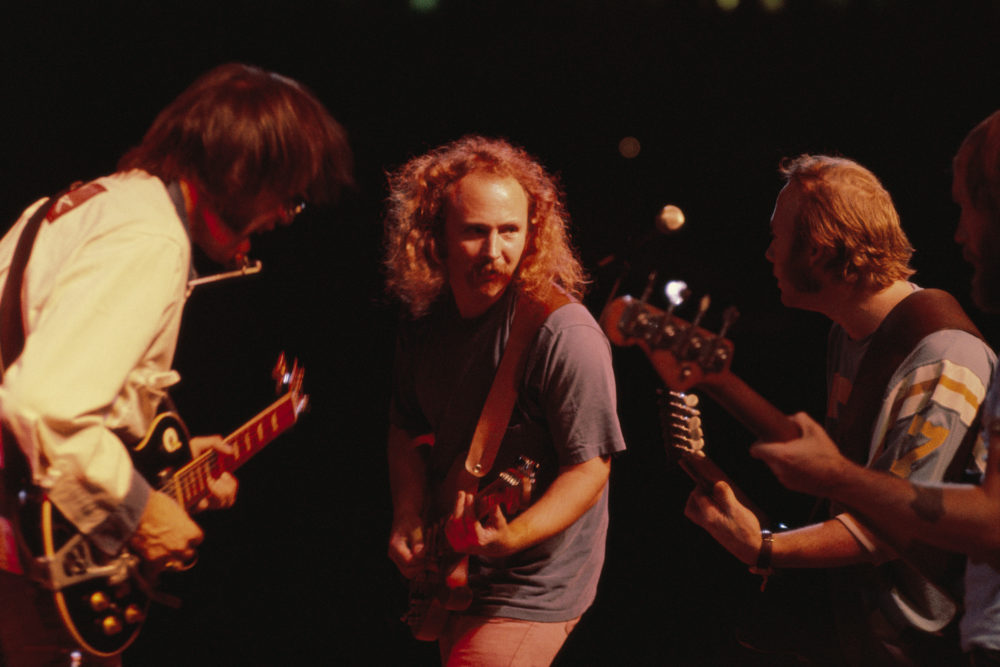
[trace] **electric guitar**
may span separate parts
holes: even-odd
[[[455,552],[451,547],[444,530],[447,516],[428,527],[424,534],[425,568],[410,582],[409,607],[401,619],[408,624],[415,639],[431,642],[439,638],[450,612],[464,610],[471,604],[474,595],[468,585],[468,555]],[[509,518],[529,504],[538,463],[520,456],[515,465],[501,473],[497,479],[476,494],[473,503],[474,512],[480,521],[488,516],[499,506]]]
[[[180,600],[155,590],[155,577],[140,556],[125,548],[111,558],[92,546],[59,511],[38,488],[26,488],[19,495],[16,523],[18,534],[31,556],[26,558],[28,575],[52,592],[57,610],[65,626],[81,648],[95,655],[106,657],[120,653],[136,639],[153,600],[177,607]],[[234,471],[281,433],[293,426],[308,403],[308,397],[301,392],[304,371],[295,362],[290,370],[282,354],[274,370],[280,398],[224,440],[233,448],[233,454],[224,454],[212,449],[191,460],[188,429],[175,413],[162,413],[155,419],[144,438],[129,449],[134,465],[153,487],[177,501],[188,512],[211,494],[207,482],[225,472]]]

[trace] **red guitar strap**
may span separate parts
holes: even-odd
[[[518,296],[510,334],[477,424],[464,466],[452,468],[457,477],[455,488],[471,492],[476,490],[480,481],[492,468],[516,402],[519,386],[524,374],[529,347],[536,334],[548,316],[558,308],[571,302],[571,298],[560,289],[554,288],[543,298],[523,294]]]
[[[59,197],[50,198],[39,207],[23,228],[14,252],[0,303],[0,381],[5,369],[18,358],[24,346],[24,328],[22,318],[21,295],[23,276],[37,233],[42,222]],[[17,448],[13,435],[5,427],[0,427],[0,569],[17,574],[23,574],[12,524],[6,517],[13,517],[13,491],[25,481],[29,472],[27,463]]]

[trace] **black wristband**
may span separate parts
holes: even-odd
[[[761,529],[761,546],[755,568],[762,572],[768,572],[771,568],[772,553],[773,539],[773,535],[771,531],[767,529]]]

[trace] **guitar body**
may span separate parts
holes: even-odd
[[[469,556],[453,551],[444,531],[447,516],[428,527],[424,539],[426,559],[424,570],[410,582],[409,607],[402,619],[409,627],[415,639],[432,642],[439,638],[447,622],[450,612],[466,610],[475,596],[468,586]],[[495,481],[477,493],[473,502],[476,515],[481,520],[501,506],[509,518],[528,504],[538,464],[524,457],[519,457],[516,465],[501,473]]]
[[[404,617],[410,628],[414,638],[423,641],[435,641],[441,636],[451,612],[466,610],[473,600],[473,592],[468,586],[469,557],[452,553],[438,558],[436,563],[427,569],[410,583],[409,609]],[[432,548],[442,552],[451,552],[442,531],[433,531],[437,533],[432,540],[443,539],[446,544],[440,547],[435,544]]]
[[[190,437],[186,427],[178,415],[167,412],[157,416],[142,440],[129,448],[133,464],[153,488],[160,489],[177,471],[191,461]]]
[[[155,579],[141,557],[124,548],[113,556],[108,556],[93,546],[38,488],[26,486],[18,495],[15,528],[28,553],[23,560],[29,567],[29,576],[53,593],[53,600],[65,627],[81,648],[96,656],[109,657],[120,653],[136,639],[153,601],[178,606],[179,600],[155,590]],[[208,493],[207,479],[235,469],[294,423],[307,404],[307,397],[300,393],[303,372],[297,366],[288,373],[282,356],[274,375],[283,379],[278,386],[289,390],[280,399],[225,439],[233,447],[234,455],[223,455],[211,450],[192,460],[188,430],[176,413],[164,413],[157,416],[142,440],[128,448],[134,466],[154,488],[168,495],[189,512]]]

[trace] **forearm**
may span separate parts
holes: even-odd
[[[416,518],[422,513],[426,488],[426,469],[424,461],[409,435],[398,427],[390,426],[387,449],[389,468],[389,473],[394,515],[397,521],[403,517]]]
[[[507,553],[516,553],[541,542],[567,529],[599,500],[606,486],[610,471],[610,457],[598,457],[579,464],[561,468],[559,474],[543,495],[526,510],[509,523],[510,534],[503,547]]]
[[[886,540],[904,549],[916,541],[945,549],[979,556],[1000,550],[1000,495],[990,492],[994,485],[979,487],[969,485],[917,484],[887,474],[860,468],[831,489],[831,496],[846,506],[878,534],[884,534]]]
[[[832,519],[825,522],[787,531],[774,535],[771,564],[775,568],[826,568],[871,562],[873,557],[840,521]],[[755,562],[745,561],[752,565]]]

